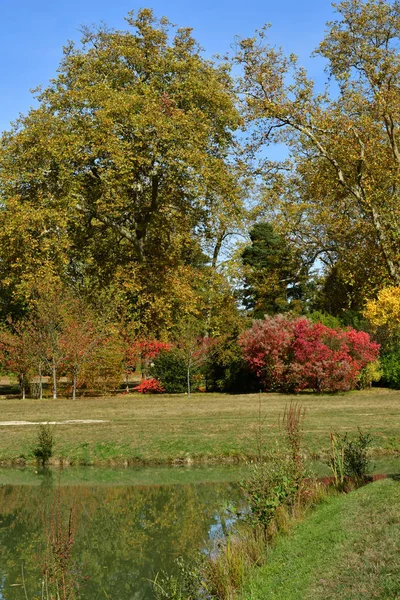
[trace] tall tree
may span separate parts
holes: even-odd
[[[305,270],[300,259],[281,234],[276,232],[270,223],[260,222],[254,225],[250,232],[251,245],[246,246],[242,254],[242,260],[244,268],[244,280],[246,285],[243,291],[244,303],[246,307],[252,309],[256,318],[263,317],[265,313],[273,314],[279,312],[284,312],[293,308],[293,300],[300,300],[303,295],[301,284]]]
[[[1,266],[7,283],[18,288],[30,277],[40,277],[43,267],[77,284],[103,286],[113,280],[118,269],[135,266],[141,286],[164,277],[166,272],[184,264],[184,249],[190,239],[207,229],[211,214],[229,212],[241,201],[229,155],[234,133],[240,123],[228,67],[206,60],[188,28],[176,29],[165,19],[157,20],[149,8],[127,16],[128,30],[85,29],[81,46],[67,45],[57,76],[45,90],[38,93],[39,107],[17,121],[12,130],[3,136],[0,151],[0,192],[5,206],[0,216]]]
[[[278,141],[287,143],[293,159],[285,167],[290,172],[280,170],[280,165],[269,165],[269,174],[274,174],[274,183],[267,191],[271,202],[270,214],[277,214],[283,228],[291,229],[295,238],[330,265],[340,258],[342,266],[347,264],[350,279],[354,264],[379,262],[375,284],[379,285],[385,279],[398,285],[400,281],[400,204],[399,199],[400,165],[399,135],[400,93],[399,81],[400,67],[400,3],[381,0],[346,0],[336,5],[340,19],[328,24],[328,33],[316,52],[328,61],[328,71],[335,84],[332,96],[327,91],[317,94],[304,69],[298,67],[295,56],[285,57],[282,52],[267,45],[265,27],[255,38],[240,41],[236,59],[243,69],[241,88],[245,103],[248,123],[252,125],[257,146]]]

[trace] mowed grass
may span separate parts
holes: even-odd
[[[278,538],[275,546],[270,550],[268,562],[262,567],[253,571],[250,580],[240,596],[240,600],[362,600],[370,599],[389,600],[400,599],[400,482],[388,479],[373,483],[347,495],[331,498],[325,504],[321,505],[303,522],[295,526],[288,536]]]
[[[400,451],[400,391],[377,389],[338,395],[321,395],[303,394],[296,396],[273,394],[227,395],[217,394],[193,394],[191,399],[184,395],[156,395],[152,396],[133,394],[112,397],[50,400],[38,400],[0,399],[0,421],[32,421],[36,422],[99,419],[106,421],[98,424],[61,424],[55,426],[55,456],[77,464],[97,464],[117,462],[163,462],[217,459],[243,459],[256,453],[255,441],[261,415],[263,434],[267,446],[273,447],[278,433],[278,423],[286,404],[292,401],[300,403],[306,408],[305,431],[305,446],[309,455],[319,455],[328,449],[330,432],[356,431],[358,426],[372,434],[374,448],[387,452]],[[37,433],[37,425],[13,426],[0,425],[0,461],[11,462],[21,457],[33,461],[32,449]]]

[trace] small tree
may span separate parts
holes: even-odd
[[[43,398],[43,372],[46,362],[45,355],[46,357],[46,349],[44,332],[42,330],[39,326],[34,314],[32,314],[30,318],[24,321],[24,328],[26,333],[30,339],[31,346],[30,350],[34,372],[38,378],[38,397],[41,401]]]
[[[26,399],[26,390],[31,376],[34,371],[35,359],[35,347],[33,343],[31,325],[26,319],[15,323],[10,322],[9,328],[0,332],[0,343],[4,361],[8,369],[17,375],[20,388],[21,389],[22,399]]]
[[[110,330],[102,337],[100,341],[89,354],[83,364],[80,376],[85,384],[91,389],[96,389],[103,393],[112,391],[119,387],[123,370],[124,358],[124,349],[119,336],[117,332]]]
[[[34,302],[35,306],[33,313],[37,329],[40,333],[41,337],[41,349],[43,362],[47,363],[52,375],[53,395],[53,399],[57,399],[57,382],[58,370],[62,363],[63,358],[60,343],[63,321],[62,316],[63,310],[68,302],[65,291],[61,286],[51,285],[45,283],[36,289],[37,296]]]
[[[207,360],[207,352],[214,341],[212,338],[202,336],[203,326],[201,322],[194,317],[190,316],[181,321],[177,327],[176,336],[176,347],[180,352],[185,363],[186,370],[187,390],[189,398],[191,394],[191,376],[192,370],[201,365]]]
[[[129,393],[129,374],[136,369],[139,358],[135,342],[135,332],[131,323],[120,322],[120,336],[124,351],[123,370],[124,370],[125,378],[126,393]]]
[[[43,467],[46,466],[53,453],[54,439],[54,428],[51,427],[49,423],[40,423],[38,429],[36,443],[36,445],[33,450],[33,454],[34,454],[38,462],[40,462]]]
[[[63,363],[66,371],[71,373],[72,377],[72,399],[76,400],[76,394],[78,377],[85,362],[89,360],[91,355],[99,345],[105,335],[104,328],[104,324],[100,324],[96,319],[93,313],[85,302],[79,299],[71,298],[69,304],[64,307],[62,318],[62,329],[59,342],[59,345],[63,359]]]

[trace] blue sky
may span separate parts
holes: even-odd
[[[313,77],[321,80],[323,65],[320,60],[310,58],[311,53],[323,36],[326,21],[332,19],[334,15],[330,0],[204,0],[195,3],[185,0],[150,0],[144,1],[126,0],[0,0],[0,98],[0,131],[9,128],[9,123],[21,113],[26,113],[34,102],[29,90],[54,78],[62,53],[62,48],[68,39],[79,40],[79,29],[82,24],[88,25],[102,21],[111,27],[124,28],[124,17],[130,10],[145,6],[153,8],[157,16],[166,16],[176,25],[193,27],[196,38],[206,50],[206,54],[223,53],[228,50],[236,35],[249,36],[266,22],[273,23],[270,38],[274,44],[283,46],[288,53],[293,52],[299,56],[300,62],[306,66]]]

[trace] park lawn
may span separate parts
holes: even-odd
[[[278,538],[275,546],[270,549],[267,563],[263,567],[254,569],[250,579],[240,595],[240,600],[362,600],[370,599],[391,600],[400,599],[400,482],[388,479],[370,484],[347,495],[332,497],[323,504],[318,506],[306,520],[296,525],[288,536]]]
[[[278,431],[278,423],[286,404],[292,401],[301,403],[306,408],[305,431],[305,446],[310,456],[320,454],[328,449],[330,432],[356,431],[357,427],[372,433],[375,450],[390,452],[400,452],[400,391],[377,389],[334,395],[303,394],[296,396],[277,394],[228,395],[224,394],[194,394],[189,398],[185,395],[164,395],[146,396],[135,394],[96,398],[45,400],[0,399],[0,422],[15,421],[31,421],[38,422],[95,419],[106,421],[98,424],[60,424],[55,426],[55,441],[54,456],[78,464],[141,463],[165,463],[176,461],[239,459],[254,455],[256,434],[261,418],[266,445],[273,447]],[[28,461],[33,460],[32,449],[37,433],[37,425],[11,426],[0,424],[0,461],[9,463],[21,457]]]

